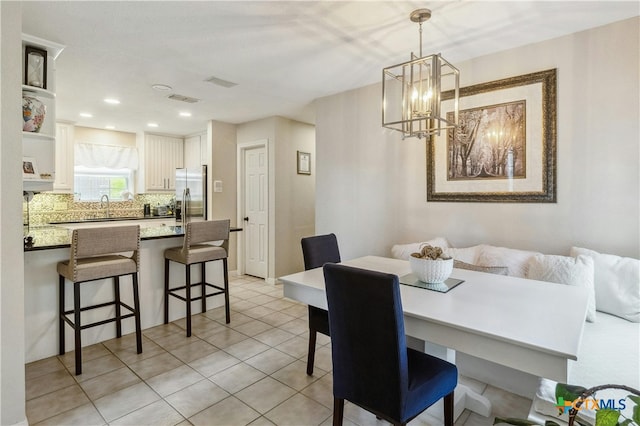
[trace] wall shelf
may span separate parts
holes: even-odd
[[[45,78],[47,89],[22,84],[22,95],[36,98],[43,103],[46,109],[45,119],[39,132],[32,132],[22,131],[22,147],[23,157],[33,158],[37,165],[39,172],[46,175],[55,176],[56,109],[55,78],[55,60],[65,47],[63,45],[23,33],[22,38],[22,62],[24,67],[25,59],[25,46],[32,46],[46,51],[48,60],[46,61]],[[44,191],[53,191],[54,179],[23,179],[23,191],[39,192]]]
[[[47,133],[43,133],[29,132],[23,131],[23,138],[32,138],[42,140],[50,140],[55,141],[55,135],[52,135]]]
[[[55,99],[56,94],[48,90],[37,87],[22,84],[22,90],[23,92],[27,92],[35,96],[49,98],[53,99],[54,97]]]
[[[23,191],[41,192],[42,191],[50,191],[53,189],[53,185],[54,179],[23,179]]]

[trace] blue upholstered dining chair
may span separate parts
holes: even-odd
[[[326,263],[339,263],[341,260],[336,235],[332,233],[328,234],[302,238],[301,242],[305,268],[307,270],[321,267]],[[314,367],[315,352],[316,340],[318,332],[329,336],[329,329],[328,314],[326,310],[309,305],[309,338],[307,368],[307,374],[312,376]]]
[[[405,336],[403,315],[398,276],[336,264],[324,264],[324,272],[327,296],[332,349],[334,406],[333,425],[342,425],[345,399],[396,425],[404,425],[444,396],[444,413],[445,425],[453,425],[453,397],[458,375],[456,366],[438,358],[407,348]]]

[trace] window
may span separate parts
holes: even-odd
[[[127,200],[133,192],[133,171],[129,169],[91,168],[83,166],[74,166],[74,189],[77,199],[81,201],[99,201],[102,196],[106,194],[110,200]]]

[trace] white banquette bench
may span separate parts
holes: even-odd
[[[568,383],[588,388],[608,384],[626,385],[640,390],[640,260],[601,253],[583,248],[572,247],[567,256],[547,255],[541,253],[483,244],[464,248],[453,248],[445,238],[439,237],[428,241],[408,244],[397,244],[392,247],[392,257],[408,260],[411,253],[418,252],[426,244],[441,247],[446,254],[455,259],[454,267],[472,269],[484,272],[495,273],[583,287],[590,295],[588,311],[577,362],[571,360]],[[567,420],[567,415],[558,416],[555,397],[555,382],[540,378],[528,419],[544,424],[545,419]],[[567,309],[571,309],[571,300],[566,300]]]

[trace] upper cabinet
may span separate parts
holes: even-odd
[[[201,166],[207,164],[206,157],[206,133],[195,135],[186,137],[184,141],[184,168],[196,168]]]
[[[58,122],[56,126],[55,155],[55,178],[53,188],[55,192],[69,193],[73,193],[74,171],[74,125],[70,123]]]
[[[181,138],[150,134],[145,134],[144,141],[144,192],[171,192],[175,190],[175,181],[176,169],[184,167],[184,140]]]
[[[56,130],[55,75],[55,61],[65,46],[23,33],[22,38],[22,50],[23,80],[22,89],[23,123],[22,143],[23,149],[23,190],[36,192],[53,190],[56,166],[55,150]]]

